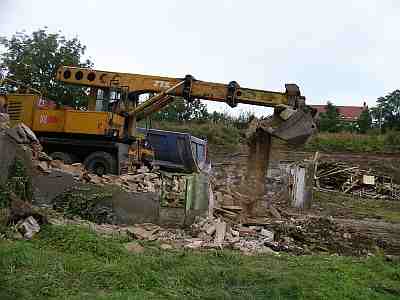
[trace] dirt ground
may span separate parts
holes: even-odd
[[[400,201],[361,198],[339,193],[321,192],[315,191],[312,207],[306,210],[302,210],[291,208],[285,199],[275,199],[273,204],[282,216],[282,221],[271,221],[270,216],[255,219],[254,224],[265,223],[265,228],[269,228],[294,240],[301,250],[300,254],[310,251],[314,253],[318,250],[347,255],[367,255],[381,251],[387,254],[400,255]],[[332,160],[358,166],[363,169],[371,169],[378,173],[392,176],[396,183],[400,183],[400,154],[333,153],[320,153],[320,160]],[[242,157],[244,161],[247,154],[244,146],[236,154],[219,152],[212,154],[214,164],[226,169],[238,163],[236,157]],[[314,152],[286,151],[273,146],[271,154],[271,163],[275,165],[277,160],[296,160],[313,157]]]
[[[324,245],[324,247],[340,254],[361,255],[367,251],[372,253],[382,251],[388,254],[400,255],[400,202],[396,201],[373,199],[369,199],[354,197],[337,193],[321,192],[315,191],[313,202],[311,209],[302,210],[289,207],[285,201],[274,203],[277,208],[285,219],[290,220],[300,220],[299,224],[305,224],[306,232],[313,235],[313,231],[322,232],[322,237],[320,236],[318,240],[314,240],[315,244]],[[306,221],[301,222],[302,218]]]

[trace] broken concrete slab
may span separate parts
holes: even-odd
[[[260,233],[264,238],[265,236],[265,239],[269,241],[273,241],[274,239],[274,232],[268,230],[263,228],[264,229],[261,229]]]
[[[143,193],[133,192],[129,193],[123,190],[117,189],[113,195],[112,200],[112,207],[115,214],[115,221],[120,224],[126,224],[131,225],[149,222],[152,223],[159,223],[160,216],[159,213],[159,196],[155,193]],[[174,220],[177,222],[177,219]]]

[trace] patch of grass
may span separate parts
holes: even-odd
[[[335,152],[361,152],[384,153],[396,153],[400,152],[399,133],[397,132],[390,132],[384,135],[374,134],[360,134],[345,132],[339,133],[319,133],[311,139],[309,143],[305,145],[305,150]]]
[[[381,135],[371,135],[355,134],[345,132],[341,133],[319,133],[304,147],[308,150],[318,151],[337,152],[349,151],[350,152],[385,152],[386,148],[385,140],[385,136]]]
[[[380,256],[365,259],[329,256],[313,256],[293,257],[284,255],[280,257],[270,256],[247,257],[229,251],[215,252],[196,252],[179,250],[167,252],[146,249],[143,254],[130,254],[122,246],[123,241],[113,238],[101,238],[89,231],[76,227],[48,226],[32,241],[0,241],[0,299],[179,299],[398,299],[400,295],[400,265],[387,262]]]
[[[381,219],[388,222],[396,223],[400,222],[400,201],[394,201],[374,199],[366,199],[338,193],[314,192],[314,206],[321,208],[325,214],[340,217],[363,218]]]

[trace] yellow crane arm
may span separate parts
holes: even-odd
[[[57,70],[57,79],[63,82],[96,88],[110,89],[114,87],[123,89],[128,92],[128,98],[135,104],[126,106],[122,113],[127,116],[129,134],[134,136],[137,121],[158,111],[171,102],[175,96],[182,97],[190,102],[194,99],[201,99],[221,102],[225,102],[233,108],[239,103],[276,108],[273,122],[266,122],[261,128],[273,135],[288,141],[301,142],[305,141],[315,130],[313,118],[305,106],[305,98],[301,94],[299,88],[296,84],[285,84],[285,92],[280,92],[243,88],[235,81],[225,84],[202,81],[194,79],[191,75],[187,75],[183,78],[173,78],[157,76],[112,72],[81,68],[62,66]],[[140,104],[136,103],[139,95],[144,93],[155,93],[155,96]]]
[[[286,92],[276,92],[263,90],[244,88],[240,87],[235,81],[225,84],[195,80],[192,76],[188,75],[184,78],[173,78],[157,76],[124,73],[104,71],[82,68],[63,66],[58,69],[57,75],[57,79],[64,82],[79,85],[102,88],[118,87],[126,87],[130,93],[142,93],[146,92],[161,93],[172,96],[180,96],[189,101],[192,99],[201,99],[228,103],[231,107],[235,107],[239,103],[270,107],[275,107],[279,105],[286,105],[296,107],[304,105],[304,97],[301,96],[298,86],[294,84],[286,84]]]

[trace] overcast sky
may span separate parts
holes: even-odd
[[[375,104],[376,98],[400,87],[400,40],[399,36],[400,20],[400,0],[337,0],[333,1],[307,0],[252,1],[248,0],[142,0],[110,1],[0,0],[0,35],[9,36],[24,29],[28,32],[47,26],[51,32],[60,30],[68,37],[77,36],[87,47],[87,55],[95,62],[95,68],[116,71],[182,77],[187,74],[193,74],[197,79],[227,83],[234,79],[243,87],[283,91],[285,83],[297,83],[310,104],[322,104],[329,100],[338,105],[361,105],[365,100],[370,107]],[[209,109],[232,112],[226,104],[209,104]],[[235,111],[248,110],[248,106],[241,106]],[[260,114],[263,110],[255,110]]]

